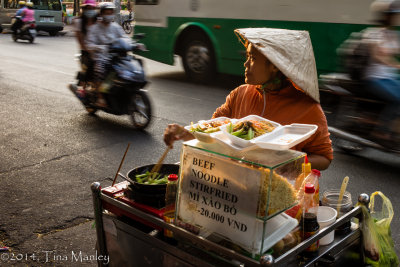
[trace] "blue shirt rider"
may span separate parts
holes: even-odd
[[[28,7],[26,7],[26,2],[24,1],[20,1],[18,2],[19,8],[16,13],[16,17],[15,21],[12,26],[12,28],[11,28],[14,33],[15,34],[16,34],[18,30],[22,27],[23,23],[22,19],[23,19],[24,14],[24,10]],[[18,18],[19,15],[22,18]]]

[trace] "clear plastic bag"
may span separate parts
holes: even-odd
[[[361,223],[361,228],[363,235],[364,249],[366,258],[365,262],[370,265],[379,267],[392,266],[399,266],[399,261],[394,248],[394,243],[391,234],[390,225],[394,215],[393,208],[390,200],[381,192],[377,191],[372,194],[370,198],[370,205],[369,203],[370,213],[365,206],[362,206],[363,214],[363,220]],[[379,195],[382,199],[382,209],[376,212],[375,201],[375,196]]]

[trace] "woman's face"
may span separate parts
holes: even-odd
[[[247,48],[247,59],[244,64],[245,68],[245,83],[253,85],[261,85],[271,80],[275,77],[278,72],[278,69],[258,50],[250,43]]]

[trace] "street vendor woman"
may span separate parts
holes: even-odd
[[[313,168],[321,170],[327,169],[333,158],[333,152],[328,130],[326,118],[319,103],[319,92],[315,60],[311,42],[308,32],[304,31],[264,28],[249,28],[234,30],[247,49],[247,59],[245,63],[245,84],[238,87],[227,96],[226,102],[214,111],[213,118],[222,116],[239,119],[249,115],[257,115],[284,125],[295,123],[314,124],[318,126],[318,131],[306,140],[292,148],[307,153],[309,161]],[[171,124],[164,130],[164,142],[171,147],[175,140],[189,140],[195,138],[191,133],[178,124]]]

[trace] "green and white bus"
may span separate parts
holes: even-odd
[[[167,64],[174,65],[174,55],[180,55],[186,73],[191,79],[199,81],[210,79],[215,72],[239,75],[243,75],[244,71],[243,65],[245,56],[244,48],[233,32],[235,28],[258,27],[282,28],[309,31],[312,41],[319,74],[335,71],[337,67],[336,50],[343,41],[353,32],[359,31],[371,24],[373,17],[370,10],[370,5],[373,0],[136,0],[135,7],[135,33],[146,33],[146,37],[142,40],[150,51],[142,54],[146,57]]]

